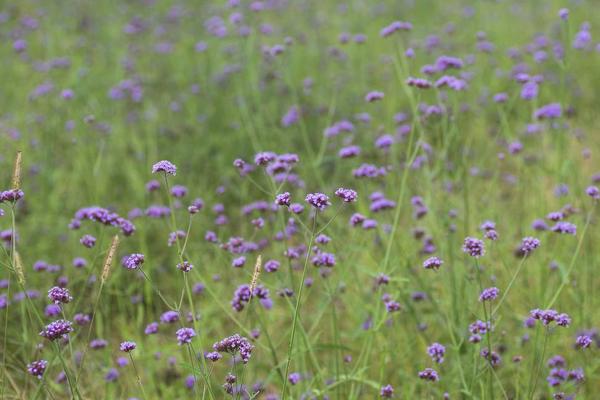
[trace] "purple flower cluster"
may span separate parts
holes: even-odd
[[[441,266],[443,262],[439,257],[435,256],[431,257],[430,257],[423,262],[423,268],[428,269],[438,270]]]
[[[192,338],[196,336],[196,332],[192,328],[184,327],[179,329],[176,332],[176,337],[179,345],[187,344],[191,343],[192,339]]]
[[[102,224],[120,228],[125,236],[131,236],[135,231],[135,225],[130,221],[121,217],[117,214],[100,207],[86,207],[88,208],[83,208],[77,211],[70,225],[74,229],[79,228],[81,221],[85,219],[101,223]]]
[[[10,189],[12,190],[0,191],[0,204],[7,202],[16,202],[22,198],[24,197],[24,193],[22,190],[18,189]]]
[[[73,331],[72,323],[69,321],[63,319],[54,321],[49,324],[40,332],[40,336],[41,336],[51,341],[61,338],[69,333]]]
[[[341,199],[345,202],[355,202],[357,199],[357,192],[351,189],[340,188],[335,191],[335,195]]]
[[[329,202],[329,198],[327,195],[320,193],[310,193],[308,194],[307,194],[305,199],[308,204],[309,204],[318,210],[321,211],[325,210],[331,203]]]
[[[467,237],[464,241],[462,249],[467,254],[472,257],[477,258],[482,257],[485,253],[485,249],[483,241],[471,237]]]
[[[220,341],[213,344],[213,349],[220,353],[225,353],[234,354],[239,353],[243,363],[247,364],[251,356],[254,347],[249,341],[249,340],[243,337],[238,334],[233,335],[225,338]]]
[[[36,360],[27,365],[27,372],[31,375],[38,378],[39,379],[41,379],[47,367],[48,363],[46,360]]]
[[[565,327],[569,326],[571,322],[571,318],[567,314],[563,313],[559,313],[552,309],[543,310],[541,309],[534,309],[530,311],[531,318],[541,321],[544,326],[547,326],[554,322],[559,326]]]
[[[74,298],[70,294],[68,289],[56,286],[48,290],[48,298],[55,304],[65,304],[70,302]]]
[[[479,297],[479,301],[482,302],[495,300],[499,294],[499,289],[495,287],[491,287],[489,288],[483,289]]]
[[[161,160],[163,161],[156,162],[152,167],[152,173],[157,173],[161,172],[175,176],[177,171],[177,167],[172,163],[171,162],[166,160]]]
[[[125,268],[130,269],[136,269],[140,267],[144,262],[145,258],[143,254],[135,253],[124,258],[122,264]]]
[[[128,353],[134,350],[137,346],[135,342],[127,341],[120,343],[120,350]]]
[[[444,346],[438,343],[434,343],[427,348],[427,352],[434,362],[438,363],[439,364],[443,363],[444,359],[445,351],[446,350]]]

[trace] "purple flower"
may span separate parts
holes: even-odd
[[[423,262],[423,267],[426,269],[431,269],[438,270],[444,262],[439,258],[440,257],[434,256],[427,259]]]
[[[537,110],[536,110],[534,115],[536,119],[552,119],[561,117],[562,113],[561,105],[558,103],[552,103],[541,107]]]
[[[551,229],[552,231],[558,233],[563,234],[576,235],[577,229],[576,225],[573,224],[568,222],[562,221],[558,221]]]
[[[281,194],[278,194],[276,197],[275,204],[282,206],[286,206],[289,207],[291,203],[291,196],[289,192],[285,192]]]
[[[311,261],[314,266],[319,267],[331,267],[335,266],[336,261],[335,259],[335,255],[330,253],[322,252],[319,253],[313,257]]]
[[[445,351],[445,347],[442,345],[438,343],[434,343],[427,348],[427,352],[434,362],[438,363],[439,364],[443,363],[444,359]]]
[[[196,336],[196,332],[191,328],[183,327],[185,328],[181,328],[176,331],[176,337],[179,345],[187,344],[191,343],[192,338]]]
[[[27,372],[31,375],[38,378],[39,379],[41,379],[47,367],[48,363],[46,360],[36,360],[27,365]]]
[[[55,304],[61,304],[61,303],[65,304],[70,302],[74,298],[70,294],[68,289],[55,286],[48,290],[48,298]]]
[[[430,368],[426,368],[425,370],[419,372],[418,375],[420,379],[428,381],[435,382],[439,380],[438,374],[437,373],[434,369]]]
[[[186,196],[187,194],[187,188],[184,186],[180,185],[176,185],[171,188],[171,195],[176,198],[181,198]]]
[[[120,350],[128,353],[134,350],[137,346],[135,342],[127,341],[120,343]]]
[[[144,255],[139,253],[135,253],[126,257],[123,261],[123,266],[128,269],[136,269],[140,267],[144,262]]]
[[[479,258],[485,254],[485,249],[483,241],[471,237],[467,237],[464,241],[462,248],[464,252],[468,254],[472,257]]]
[[[220,341],[213,344],[213,349],[218,352],[223,353],[227,353],[234,354],[239,352],[240,357],[241,357],[244,364],[248,363],[249,360],[254,347],[245,337],[243,337],[238,334],[234,334],[234,335],[227,337]]]
[[[119,372],[114,368],[110,368],[104,377],[105,381],[109,382],[113,382],[117,380],[119,376]]]
[[[170,324],[179,321],[179,314],[178,312],[173,310],[168,310],[170,311],[167,311],[161,315],[160,320],[163,323],[165,323]]]
[[[232,266],[236,268],[240,268],[243,267],[246,261],[246,257],[242,256],[241,256],[232,260]]]
[[[177,167],[172,163],[171,162],[166,160],[162,160],[154,164],[152,168],[152,173],[164,172],[165,174],[169,174],[175,176],[177,171]]]
[[[70,321],[64,320],[63,319],[54,321],[49,324],[40,332],[40,336],[41,336],[51,341],[53,341],[62,337],[73,331],[72,324]]]
[[[189,272],[195,266],[188,261],[183,261],[182,263],[178,263],[176,268],[183,272]]]
[[[205,354],[205,358],[213,362],[215,362],[222,358],[222,356],[220,353],[216,352],[210,352]]]
[[[384,95],[384,93],[383,92],[375,91],[371,91],[365,95],[365,101],[371,103],[371,102],[375,102],[383,99]]]
[[[6,202],[15,202],[19,200],[24,197],[24,193],[22,190],[18,189],[11,189],[13,190],[1,191],[0,194],[0,204]]]
[[[145,329],[144,332],[146,335],[156,334],[158,331],[159,325],[157,322],[153,322],[149,324],[148,324]]]
[[[308,193],[305,199],[307,203],[308,203],[312,206],[321,211],[325,210],[331,203],[329,202],[329,198],[327,195],[320,193]]]
[[[499,293],[499,289],[495,287],[489,287],[491,288],[487,288],[482,291],[479,297],[479,302],[490,301],[496,299]]]
[[[563,8],[559,10],[558,15],[562,20],[567,20],[569,15],[569,10],[565,8]]]
[[[600,200],[600,189],[597,188],[599,187],[593,186],[589,186],[586,190],[586,194],[595,200]]]
[[[432,87],[432,83],[426,79],[409,77],[406,81],[407,85],[416,87],[420,89],[427,89]]]
[[[271,152],[260,152],[255,155],[254,161],[256,165],[259,165],[264,166],[270,163],[275,160],[277,155],[275,153]]]
[[[335,195],[340,198],[345,202],[355,202],[357,198],[357,192],[351,189],[340,188],[335,191]]]
[[[288,381],[289,381],[291,385],[295,385],[300,382],[301,377],[299,373],[297,372],[292,372],[294,373],[290,373],[288,377]]]
[[[591,345],[593,341],[591,337],[587,335],[581,335],[576,338],[576,347],[582,349],[589,348]]]
[[[519,249],[522,254],[527,255],[534,251],[536,249],[540,246],[540,240],[536,238],[532,237],[526,237],[522,239],[522,242]]]
[[[96,238],[93,236],[89,235],[85,235],[80,239],[80,243],[84,246],[88,248],[93,248],[96,242]]]
[[[383,386],[380,390],[380,396],[383,398],[392,398],[394,393],[394,389],[393,389],[392,385],[388,384],[389,385]]]
[[[276,260],[269,260],[264,264],[264,268],[266,272],[274,272],[278,270],[280,266],[280,262]]]

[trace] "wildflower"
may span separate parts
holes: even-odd
[[[284,206],[289,207],[291,203],[291,196],[289,192],[284,192],[286,193],[278,194],[276,197],[275,204],[282,206]]]
[[[96,242],[96,238],[93,236],[89,235],[85,235],[80,239],[80,243],[86,247],[89,248],[95,247],[94,246]]]
[[[335,195],[340,198],[345,202],[347,203],[351,202],[355,202],[357,198],[357,192],[351,189],[340,188],[335,191]]]
[[[154,164],[152,168],[152,173],[164,172],[165,174],[169,174],[175,176],[177,171],[177,167],[172,163],[171,162],[166,160],[162,160]]]
[[[394,390],[392,386],[393,385],[387,384],[389,385],[383,386],[380,390],[380,394],[381,398],[392,398],[393,396]]]
[[[128,269],[136,269],[140,267],[144,262],[145,259],[143,254],[135,253],[126,257],[123,261],[123,266]]]
[[[438,343],[434,343],[427,348],[427,352],[434,362],[438,363],[439,364],[443,363],[444,359],[445,351],[445,347],[442,345]]]
[[[365,101],[371,103],[371,102],[375,102],[383,99],[384,95],[384,93],[383,92],[375,91],[371,91],[365,95]]]
[[[72,324],[70,321],[64,320],[63,319],[54,321],[49,324],[40,332],[40,336],[41,336],[51,341],[53,341],[62,337],[73,331]]]
[[[292,372],[294,373],[290,373],[288,377],[288,381],[289,381],[291,385],[295,385],[300,382],[301,377],[299,373],[297,372]]]
[[[595,200],[600,200],[600,189],[597,188],[599,187],[593,186],[589,186],[586,190],[586,194]]]
[[[522,239],[522,242],[519,249],[522,254],[527,255],[534,251],[536,249],[540,246],[540,242],[539,239],[532,237],[526,237]]]
[[[489,287],[491,288],[487,288],[482,291],[479,297],[479,301],[482,302],[487,301],[491,301],[496,299],[499,293],[499,289],[495,287]]]
[[[181,198],[186,196],[187,194],[187,188],[184,186],[180,185],[176,185],[171,188],[171,195],[176,198]]]
[[[192,328],[188,328],[184,327],[176,331],[176,335],[177,339],[179,345],[187,344],[191,343],[192,338],[196,336],[195,332]]]
[[[426,269],[431,269],[438,270],[444,262],[439,258],[440,257],[434,256],[427,259],[423,262],[423,267]]]
[[[48,290],[48,298],[55,304],[61,304],[61,303],[65,304],[70,302],[74,298],[70,294],[68,289],[55,286]]]
[[[419,378],[428,381],[435,382],[439,380],[438,374],[437,373],[434,369],[430,368],[426,368],[425,370],[419,372],[418,374]]]
[[[551,229],[552,231],[558,233],[563,234],[576,235],[576,231],[577,231],[576,225],[573,224],[568,222],[562,221],[558,221]]]
[[[485,249],[483,241],[471,237],[467,237],[464,241],[462,249],[466,253],[472,257],[479,258],[485,254]]]
[[[167,324],[173,323],[179,321],[179,313],[176,311],[170,310],[168,311],[167,311],[161,315],[160,320],[163,323],[169,323]]]
[[[586,335],[581,335],[576,338],[576,347],[582,349],[589,348],[592,343],[592,339],[590,336]]]
[[[552,119],[561,117],[562,113],[561,105],[558,103],[552,103],[541,107],[535,111],[534,115],[536,119]]]
[[[326,209],[331,203],[329,202],[329,198],[327,195],[320,193],[309,193],[306,197],[305,201],[320,211],[322,211]]]
[[[120,343],[120,350],[128,353],[134,350],[137,346],[135,342],[127,341]]]
[[[27,365],[27,372],[31,375],[38,378],[39,379],[41,379],[47,367],[48,363],[46,360],[36,360]]]
[[[254,347],[247,339],[243,337],[238,334],[234,334],[234,335],[227,337],[220,341],[213,344],[213,349],[218,352],[223,353],[227,353],[234,354],[239,352],[240,357],[241,357],[244,364],[248,363],[251,356],[252,351]]]
[[[183,272],[189,272],[195,266],[188,261],[184,261],[182,262],[177,264],[177,269],[178,269]]]
[[[145,329],[144,332],[146,335],[155,334],[158,332],[159,325],[157,322],[153,322],[149,324],[148,324]]]

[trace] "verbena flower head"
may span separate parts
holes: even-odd
[[[308,193],[305,199],[307,203],[316,208],[317,210],[322,211],[326,209],[331,203],[329,202],[329,198],[327,195],[320,193]]]
[[[585,349],[590,347],[593,341],[591,337],[587,335],[581,335],[576,338],[576,342],[575,343],[576,347],[581,349]]]
[[[42,359],[43,360],[38,360],[34,361],[27,365],[27,372],[31,375],[38,378],[39,379],[41,379],[47,367],[48,363],[47,361]]]
[[[573,224],[565,221],[558,221],[551,229],[552,231],[557,233],[564,234],[572,235],[576,235],[577,229],[576,225]]]
[[[277,205],[289,207],[291,203],[291,196],[289,192],[284,192],[286,193],[279,194],[276,196],[275,203]]]
[[[218,352],[223,353],[227,353],[234,354],[239,353],[243,363],[246,364],[249,360],[254,347],[246,338],[239,335],[239,334],[235,334],[225,338],[220,341],[213,344],[213,349]]]
[[[51,341],[61,338],[69,333],[73,331],[72,324],[70,321],[64,320],[63,319],[54,321],[49,324],[40,332],[40,336],[41,336]]]
[[[24,193],[22,190],[18,189],[12,189],[10,190],[4,191],[0,191],[0,204],[6,202],[16,202],[19,200],[24,197]]]
[[[392,385],[388,384],[389,385],[383,386],[380,390],[380,396],[383,398],[392,398],[394,393],[394,389],[393,389]]]
[[[586,190],[586,194],[595,200],[600,200],[600,190],[598,187],[594,186],[589,186]]]
[[[184,261],[182,262],[177,264],[177,269],[178,269],[183,272],[189,272],[195,266],[188,261]]]
[[[177,330],[176,335],[177,340],[179,345],[187,344],[191,343],[192,338],[196,336],[196,332],[191,328],[184,327]]]
[[[123,263],[122,263],[125,268],[130,269],[136,269],[140,267],[144,262],[145,258],[143,254],[138,253],[134,253],[124,258]]]
[[[440,257],[434,256],[427,259],[423,262],[423,268],[427,269],[431,269],[438,270],[444,262],[439,258]]]
[[[495,287],[489,287],[491,288],[487,288],[482,291],[479,297],[479,302],[490,301],[495,300],[499,294],[499,289]]]
[[[439,380],[438,372],[431,368],[427,368],[424,370],[419,372],[418,375],[420,379],[428,381],[435,382]]]
[[[152,168],[152,173],[156,173],[163,172],[166,174],[169,174],[175,176],[177,171],[177,167],[172,163],[171,162],[166,160],[162,160],[154,164]]]
[[[137,346],[135,342],[127,341],[120,343],[120,350],[124,352],[130,352],[134,350]]]
[[[438,343],[434,343],[427,348],[427,352],[434,362],[438,363],[439,364],[443,363],[444,359],[445,351],[445,347],[442,345]]]
[[[532,237],[526,237],[522,239],[522,242],[519,249],[523,254],[528,255],[540,246],[540,240],[536,238]]]
[[[69,290],[61,287],[55,286],[48,290],[48,298],[55,304],[59,304],[63,303],[64,304],[69,303],[73,299],[69,292]]]
[[[532,319],[539,320],[543,325],[547,326],[554,322],[559,326],[566,327],[570,325],[571,321],[570,317],[564,313],[559,313],[555,310],[551,309],[544,310],[540,309],[534,309],[529,312]]]
[[[351,189],[340,188],[335,191],[335,195],[341,199],[345,202],[355,202],[357,199],[357,192]]]
[[[485,249],[483,241],[471,237],[467,237],[464,241],[462,249],[466,253],[472,257],[479,258],[485,254]]]

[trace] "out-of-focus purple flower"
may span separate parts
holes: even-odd
[[[545,119],[551,119],[560,118],[562,114],[562,109],[560,103],[552,103],[541,107],[535,111],[534,115],[536,119],[542,120]]]
[[[438,363],[439,364],[443,363],[444,359],[445,351],[445,347],[442,345],[438,343],[434,343],[427,348],[427,352],[434,362]]]
[[[122,264],[125,268],[130,269],[136,269],[138,268],[144,263],[145,259],[144,255],[139,253],[134,253],[124,258]]]
[[[308,204],[309,204],[318,210],[321,211],[325,210],[331,203],[329,202],[329,198],[327,195],[320,193],[310,193],[308,194],[307,194],[305,199]]]
[[[234,335],[227,337],[220,341],[213,344],[213,349],[218,352],[223,353],[227,353],[234,354],[239,353],[243,363],[247,364],[251,356],[254,346],[246,338],[241,336],[238,334],[234,334]]]
[[[438,374],[434,369],[430,368],[426,368],[425,370],[419,372],[418,375],[420,379],[428,381],[435,382],[439,380],[439,378]]]
[[[427,259],[423,262],[423,268],[427,269],[431,269],[438,270],[444,262],[439,258],[440,257],[434,256]]]
[[[384,97],[384,93],[379,91],[371,91],[365,95],[365,101],[370,103],[382,100]]]
[[[576,235],[577,230],[576,225],[573,224],[565,221],[558,221],[551,229],[552,231],[558,233],[563,234]]]
[[[351,189],[339,188],[335,191],[335,195],[340,198],[345,202],[347,203],[351,202],[355,202],[357,198],[357,192]]]
[[[482,291],[479,297],[479,301],[482,302],[495,300],[499,294],[499,289],[495,287],[489,287],[491,288],[487,288]]]
[[[74,298],[70,294],[68,289],[56,286],[48,290],[48,298],[55,304],[65,304],[70,302]]]

